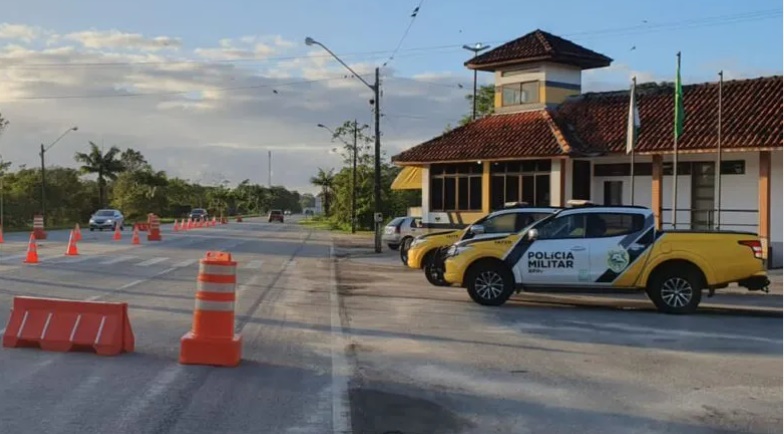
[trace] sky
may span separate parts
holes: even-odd
[[[317,191],[308,181],[318,168],[339,168],[342,164],[327,131],[315,126],[321,123],[333,128],[351,118],[372,125],[371,91],[317,46],[304,45],[306,35],[324,43],[370,83],[375,66],[382,66],[382,148],[387,157],[436,136],[471,109],[464,97],[471,87],[472,73],[462,65],[471,55],[460,46],[480,42],[494,47],[539,28],[614,58],[611,66],[582,73],[583,91],[626,89],[633,75],[639,82],[673,80],[676,52],[681,51],[684,83],[715,81],[721,69],[728,80],[782,74],[782,4],[780,0],[718,0],[660,1],[568,0],[533,3],[516,0],[301,0],[256,2],[183,0],[121,2],[34,0],[0,0],[0,114],[11,122],[0,138],[0,155],[15,166],[40,164],[37,153],[41,143],[48,145],[70,127],[78,126],[47,152],[47,164],[77,167],[72,155],[86,149],[90,140],[103,147],[137,148],[158,170],[207,185],[223,181],[268,183],[268,151],[272,152],[272,183],[305,192]],[[492,73],[479,73],[480,83],[492,83]]]

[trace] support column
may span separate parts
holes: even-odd
[[[430,198],[430,179],[429,172],[430,166],[428,165],[422,168],[421,174],[422,178],[421,197],[421,203],[422,223],[432,223],[429,216]]]
[[[758,233],[762,243],[763,253],[767,261],[768,257],[770,234],[770,203],[771,185],[770,181],[771,175],[771,152],[767,151],[763,151],[759,153],[759,169],[758,192],[758,204],[759,208],[758,217]]]
[[[663,167],[663,159],[662,155],[652,155],[652,201],[651,208],[654,215],[656,227],[659,231],[662,227],[661,215],[662,213],[662,189]]]
[[[487,161],[483,161],[482,184],[482,213],[487,214],[491,212],[491,192],[491,162]]]
[[[551,162],[550,185],[550,206],[559,207],[564,206],[565,202],[564,197],[564,186],[565,160],[561,159],[552,159]]]

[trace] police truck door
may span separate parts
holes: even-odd
[[[587,279],[590,272],[590,246],[585,237],[585,215],[575,214],[566,214],[558,217],[537,228],[540,236],[532,242],[517,263],[515,272],[520,276],[522,285],[533,284],[540,286],[547,286],[570,285]]]

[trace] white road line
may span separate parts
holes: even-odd
[[[88,256],[82,256],[84,255],[76,257],[69,256],[62,260],[57,262],[59,265],[59,263],[68,264],[72,264],[84,262],[90,259],[92,259],[92,257]]]
[[[136,258],[136,256],[132,256],[122,255],[123,256],[119,256],[100,262],[99,265],[108,265],[115,264],[126,261],[132,260]]]
[[[172,267],[164,270],[146,278],[138,280],[133,281],[121,286],[116,289],[118,291],[124,290],[129,288],[154,279],[158,277],[173,271],[177,269],[176,267]],[[90,297],[85,300],[87,301],[94,301],[102,298],[112,294],[112,291],[110,291],[105,293]]]
[[[331,331],[333,343],[331,352],[332,368],[332,419],[333,433],[350,433],[351,423],[351,418],[349,405],[348,384],[350,377],[349,367],[345,352],[346,343],[343,329],[340,318],[339,303],[337,288],[337,280],[335,262],[334,243],[330,247],[330,305]]]
[[[262,260],[255,260],[245,263],[245,265],[241,268],[252,269],[259,269],[261,268],[264,261]]]
[[[178,268],[180,268],[187,267],[194,264],[199,261],[197,260],[199,259],[189,259],[173,265],[173,267]]]
[[[9,261],[18,259],[22,259],[26,257],[26,253],[24,254],[0,257],[0,261],[4,261],[2,262]]]
[[[148,383],[151,385],[145,389],[134,401],[124,406],[124,410],[119,416],[116,426],[134,426],[140,419],[144,418],[149,406],[153,404],[154,400],[158,398],[167,391],[170,386],[178,379],[179,375],[186,371],[182,365],[173,365],[166,368]]]
[[[157,258],[152,258],[146,261],[141,262],[135,265],[138,266],[144,267],[153,265],[167,260],[170,258],[164,257],[155,257]]]

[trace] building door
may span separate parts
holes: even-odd
[[[696,162],[692,164],[692,170],[691,213],[691,228],[694,230],[708,230],[713,228],[714,224],[715,194],[715,163],[711,162]]]

